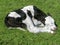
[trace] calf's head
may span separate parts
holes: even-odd
[[[50,27],[51,30],[56,30],[57,28],[57,26],[53,18],[49,15],[49,17],[48,15],[45,19],[45,25]]]

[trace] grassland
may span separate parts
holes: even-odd
[[[60,45],[60,0],[0,0],[0,45]],[[34,5],[38,7],[38,8],[42,10],[46,13],[48,12],[52,14],[52,16],[55,20],[58,26],[58,28],[55,32],[57,33],[54,34],[44,33],[32,34],[32,33],[25,31],[27,32],[24,32],[20,30],[16,30],[16,29],[14,30],[10,30],[6,27],[4,23],[4,19],[7,13],[13,10],[24,7],[24,6],[28,6],[26,5]]]

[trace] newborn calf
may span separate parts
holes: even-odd
[[[35,6],[31,5],[27,6],[26,6],[21,9],[19,9],[12,11],[8,14],[7,15],[5,18],[5,22],[6,26],[10,29],[11,28],[21,29],[19,30],[27,28],[26,29],[30,32],[34,33],[43,32],[48,32],[53,33],[52,29],[53,30],[57,29],[56,28],[55,22],[53,18],[51,16],[50,17],[48,13],[48,15],[43,12],[43,11],[39,9]],[[44,28],[41,27],[42,25],[43,27]]]

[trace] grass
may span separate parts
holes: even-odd
[[[0,0],[0,45],[60,45],[60,15],[59,17],[60,13],[60,0]],[[25,31],[27,32],[20,31],[22,30],[18,30],[14,29],[16,30],[11,30],[7,29],[7,28],[4,23],[4,19],[7,13],[15,9],[17,9],[28,5],[34,5],[38,7],[40,9],[42,9],[46,14],[47,12],[51,13],[53,18],[55,19],[58,26],[58,29],[54,32],[57,32],[55,34],[43,33],[33,34],[29,32]]]

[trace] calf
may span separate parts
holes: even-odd
[[[43,32],[48,32],[53,33],[53,30],[57,29],[56,28],[56,26],[54,22],[54,19],[50,16],[46,14],[41,10],[36,7],[37,6],[30,5],[25,7],[24,7],[21,9],[15,10],[11,12],[8,14],[7,15],[5,18],[5,23],[7,27],[12,28],[17,27],[17,29],[25,29],[25,28],[30,32],[34,33]],[[43,28],[40,26],[45,26]]]

